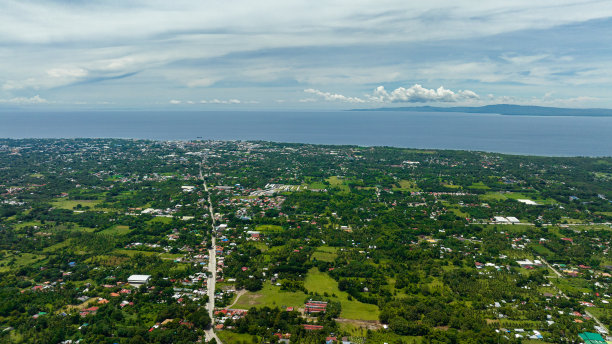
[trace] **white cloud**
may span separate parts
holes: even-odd
[[[182,103],[182,101],[181,100],[177,100],[173,99],[169,101],[170,104],[177,105]]]
[[[369,97],[372,101],[381,102],[407,102],[411,103],[438,102],[453,102],[477,100],[479,97],[475,92],[468,90],[462,90],[455,92],[441,86],[437,89],[428,89],[418,84],[416,84],[408,88],[400,87],[390,92],[386,91],[383,86],[378,86]]]
[[[337,101],[353,103],[363,103],[367,101],[357,97],[348,97],[341,94],[336,94],[328,92],[325,92],[318,90],[310,88],[311,89],[305,89],[304,92],[316,95],[321,97],[327,101]]]
[[[21,104],[44,104],[49,103],[49,101],[43,98],[42,98],[38,95],[29,98],[25,97],[17,97],[9,99],[0,99],[0,103]]]
[[[372,94],[365,94],[366,100],[356,97],[347,96],[340,94],[322,91],[314,89],[306,89],[304,92],[316,95],[327,101],[337,101],[353,103],[379,102],[383,103],[406,102],[410,103],[441,102],[462,102],[478,100],[480,98],[475,92],[468,90],[452,91],[441,86],[437,89],[428,89],[416,83],[415,85],[408,88],[401,87],[389,92],[382,86],[378,86]],[[302,103],[314,101],[313,97],[299,100]]]
[[[211,100],[204,100],[200,101],[200,103],[217,104],[240,104],[241,102],[240,100],[236,99],[223,100],[217,99],[213,99]]]
[[[77,78],[86,76],[88,73],[87,71],[81,68],[52,68],[54,69],[47,70],[47,75],[54,78]]]

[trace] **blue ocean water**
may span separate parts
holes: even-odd
[[[257,140],[325,144],[344,144],[368,146],[389,146],[417,148],[475,150],[517,154],[558,156],[612,156],[612,117],[562,117],[508,116],[492,114],[436,113],[375,111],[361,112],[338,111],[330,112],[174,112],[141,112],[131,111],[93,112],[0,112],[0,138],[90,138],[94,137],[137,138],[160,140],[189,140],[194,139],[237,140]]]

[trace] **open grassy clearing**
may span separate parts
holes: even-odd
[[[350,192],[350,187],[346,184],[346,180],[337,176],[333,176],[326,179],[326,181],[328,181],[331,187],[339,188],[341,191],[346,192]]]
[[[418,184],[414,181],[408,180],[400,180],[398,184],[399,187],[394,187],[393,190],[395,191],[399,191],[416,192],[422,190],[416,185]]]
[[[529,193],[529,194],[514,192],[505,193],[497,192],[488,192],[485,194],[478,197],[483,201],[491,202],[492,201],[504,201],[508,199],[518,200],[519,199],[526,199],[531,200],[535,202],[539,205],[545,205],[556,204],[555,200],[551,198],[544,199],[539,197],[539,195],[535,193]]]
[[[112,227],[104,230],[100,232],[101,234],[116,235],[124,235],[130,232],[131,231],[129,227],[130,226],[120,225],[116,225]]]
[[[318,247],[311,257],[311,260],[317,259],[318,261],[333,262],[337,256],[337,254],[338,248],[334,247],[322,246],[323,247]]]
[[[79,200],[59,199],[61,200],[56,200],[52,202],[52,206],[56,208],[72,210],[76,208],[79,204],[83,207],[87,206],[93,209],[96,205],[101,203],[103,201],[99,200]]]
[[[315,181],[307,185],[308,189],[325,189],[328,187],[324,183],[319,181]]]
[[[274,225],[258,225],[255,230],[257,231],[264,232],[276,232],[284,230],[282,226]]]
[[[237,333],[225,330],[223,331],[216,331],[217,335],[223,343],[231,344],[252,343],[260,343],[260,337],[248,334]]]
[[[147,222],[151,223],[158,222],[159,222],[167,224],[171,223],[173,219],[168,217],[155,217]]]
[[[469,189],[486,190],[490,190],[490,187],[486,185],[482,182],[477,182],[479,183],[474,183],[468,187]]]
[[[252,307],[262,307],[266,306],[271,307],[282,307],[280,308],[293,307],[296,309],[303,307],[305,301],[307,296],[304,292],[292,292],[280,290],[280,287],[274,286],[266,282],[261,290],[256,292],[248,292],[241,296],[234,306],[233,308],[240,309],[248,309]]]
[[[340,318],[360,320],[378,320],[379,311],[377,306],[370,304],[366,304],[355,300],[349,301],[348,298],[349,294],[338,289],[338,283],[326,273],[322,272],[315,268],[309,269],[304,285],[308,291],[316,292],[320,294],[329,293],[331,301],[332,300],[340,301],[342,307]]]
[[[382,331],[384,332],[377,331],[373,331],[368,338],[368,343],[410,343],[419,344],[423,342],[423,337],[411,336],[401,336],[394,333],[390,331]]]

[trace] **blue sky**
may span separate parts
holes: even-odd
[[[424,105],[455,106],[505,103],[568,107],[612,107],[612,1],[426,1],[357,0],[297,1],[165,1],[3,0],[0,7],[0,108],[47,109],[182,109],[186,110],[303,109],[337,109]]]

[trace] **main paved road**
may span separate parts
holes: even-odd
[[[208,300],[207,308],[211,319],[211,328],[205,331],[205,337],[207,342],[214,338],[218,343],[222,343],[214,331],[214,319],[213,314],[214,310],[216,277],[216,237],[214,213],[211,199],[206,182],[203,177],[202,172],[200,167],[200,177],[204,182],[204,188],[207,194],[208,200],[208,205],[210,213],[211,221],[212,238],[211,247],[209,250],[209,256],[207,288]]]

